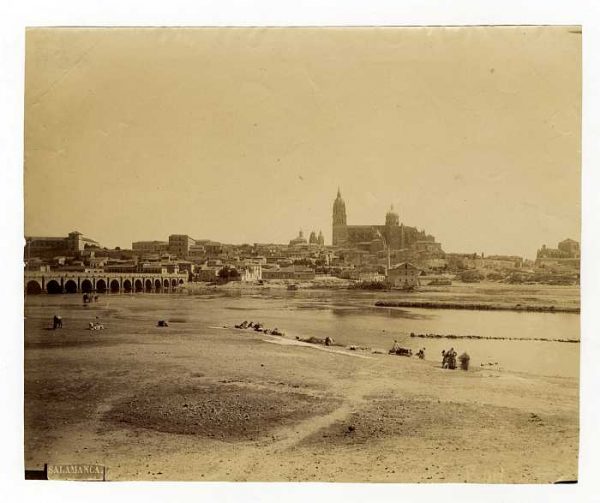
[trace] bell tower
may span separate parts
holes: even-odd
[[[333,205],[332,232],[332,242],[333,246],[340,246],[347,242],[347,224],[345,203],[341,196],[341,192],[338,186],[337,196]]]

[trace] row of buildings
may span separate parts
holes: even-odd
[[[421,229],[401,223],[399,214],[391,207],[382,224],[354,225],[347,224],[346,205],[338,188],[332,211],[332,245],[327,246],[322,232],[312,231],[307,240],[302,230],[286,244],[264,243],[233,245],[205,239],[196,239],[186,234],[171,234],[166,240],[134,241],[130,249],[109,249],[75,231],[64,237],[26,237],[25,256],[27,270],[101,271],[120,273],[162,271],[168,274],[186,272],[190,281],[268,281],[272,280],[309,281],[321,274],[359,281],[382,281],[386,278],[395,284],[418,283],[418,275],[449,275],[471,270],[481,271],[499,276],[517,271],[541,269],[548,271],[579,271],[579,243],[570,239],[560,242],[555,250],[544,246],[538,251],[536,262],[528,261],[516,256],[446,253],[434,236]]]

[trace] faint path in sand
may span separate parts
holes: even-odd
[[[334,349],[330,347],[289,339],[281,338],[277,338],[275,339],[263,339],[264,342],[272,343],[282,345],[295,346],[306,347],[333,353],[360,358],[371,359],[372,357],[364,355],[354,352],[350,352],[338,349]]]
[[[328,414],[315,416],[300,422],[292,427],[288,426],[274,430],[269,439],[236,453],[235,458],[222,465],[218,471],[210,474],[211,479],[237,480],[241,481],[250,480],[258,481],[263,480],[272,480],[274,467],[278,466],[278,461],[286,451],[294,450],[302,441],[315,433],[349,417],[351,413],[360,410],[368,401],[368,396],[374,393],[383,391],[381,381],[374,381],[359,379],[344,381],[334,399],[341,400],[341,404]],[[336,353],[347,354],[364,358],[371,358],[360,355],[345,353],[304,343],[299,344]],[[293,344],[299,341],[287,341]]]

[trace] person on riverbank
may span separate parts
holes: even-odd
[[[446,354],[446,355],[448,359],[447,364],[449,369],[456,369],[456,358],[457,354],[453,347]]]
[[[469,367],[470,357],[466,352],[462,353],[459,358],[460,364],[461,369],[467,371]]]
[[[451,349],[447,351],[442,349],[442,368],[447,369],[445,368],[452,369],[456,369],[456,358],[457,354],[454,348],[449,348]]]

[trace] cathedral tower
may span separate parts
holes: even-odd
[[[394,208],[392,204],[388,213],[387,211],[385,222],[385,232],[386,239],[388,246],[392,249],[397,249],[402,248],[402,242],[401,233],[403,232],[398,233],[397,229],[400,224],[399,217],[398,213],[394,212]]]
[[[332,244],[335,246],[342,246],[347,240],[347,224],[345,203],[341,196],[340,188],[338,188],[337,196],[333,204],[332,235]]]

